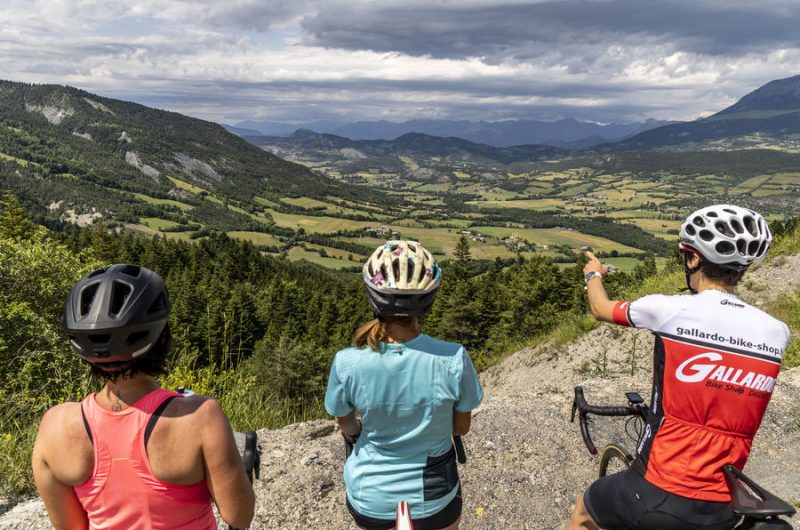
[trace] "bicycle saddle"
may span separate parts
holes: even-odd
[[[732,497],[731,504],[733,511],[736,515],[750,517],[756,519],[765,519],[782,515],[793,515],[796,510],[790,505],[761,487],[734,466],[728,465],[722,467]]]

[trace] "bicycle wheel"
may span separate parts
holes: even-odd
[[[614,443],[610,443],[604,447],[600,455],[600,460],[598,470],[598,479],[608,475],[627,470],[630,466],[633,460],[633,456],[621,445]]]

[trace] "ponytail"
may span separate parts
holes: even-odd
[[[379,351],[380,347],[380,342],[385,339],[385,330],[383,321],[377,318],[359,327],[352,339],[352,344],[360,349],[368,346],[375,351]]]

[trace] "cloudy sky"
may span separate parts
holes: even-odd
[[[248,119],[297,123],[321,119],[345,121],[426,118],[485,120],[574,118],[607,122],[637,121],[645,118],[692,119],[716,112],[769,80],[800,74],[800,8],[795,0],[546,0],[494,2],[475,0],[2,0],[0,7],[0,78],[29,82],[68,84],[111,97],[125,99],[229,124]]]

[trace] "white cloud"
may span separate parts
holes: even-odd
[[[644,31],[634,18],[631,31],[624,32],[617,21],[581,22],[580,17],[568,18],[570,6],[620,8],[627,0],[504,2],[466,0],[396,1],[355,1],[347,4],[301,0],[219,2],[208,0],[121,0],[115,3],[96,0],[6,0],[0,8],[0,70],[7,79],[32,82],[70,84],[111,96],[127,98],[215,120],[231,122],[254,117],[295,121],[334,116],[356,119],[436,117],[480,119],[569,116],[602,121],[622,121],[650,117],[691,119],[717,111],[769,80],[800,73],[800,42],[763,47],[761,39],[726,53],[698,46],[698,29],[674,27],[681,17],[655,23],[653,31]],[[719,10],[750,9],[750,2],[697,0],[694,9]],[[530,27],[530,19],[509,20],[503,12],[549,17],[555,27]],[[781,13],[792,3],[764,0],[759,7]],[[393,22],[386,17],[402,10],[418,13]],[[357,33],[363,23],[374,23],[372,35]],[[706,37],[726,40],[727,32]],[[337,15],[324,20],[318,13]],[[757,32],[766,38],[769,29]]]

